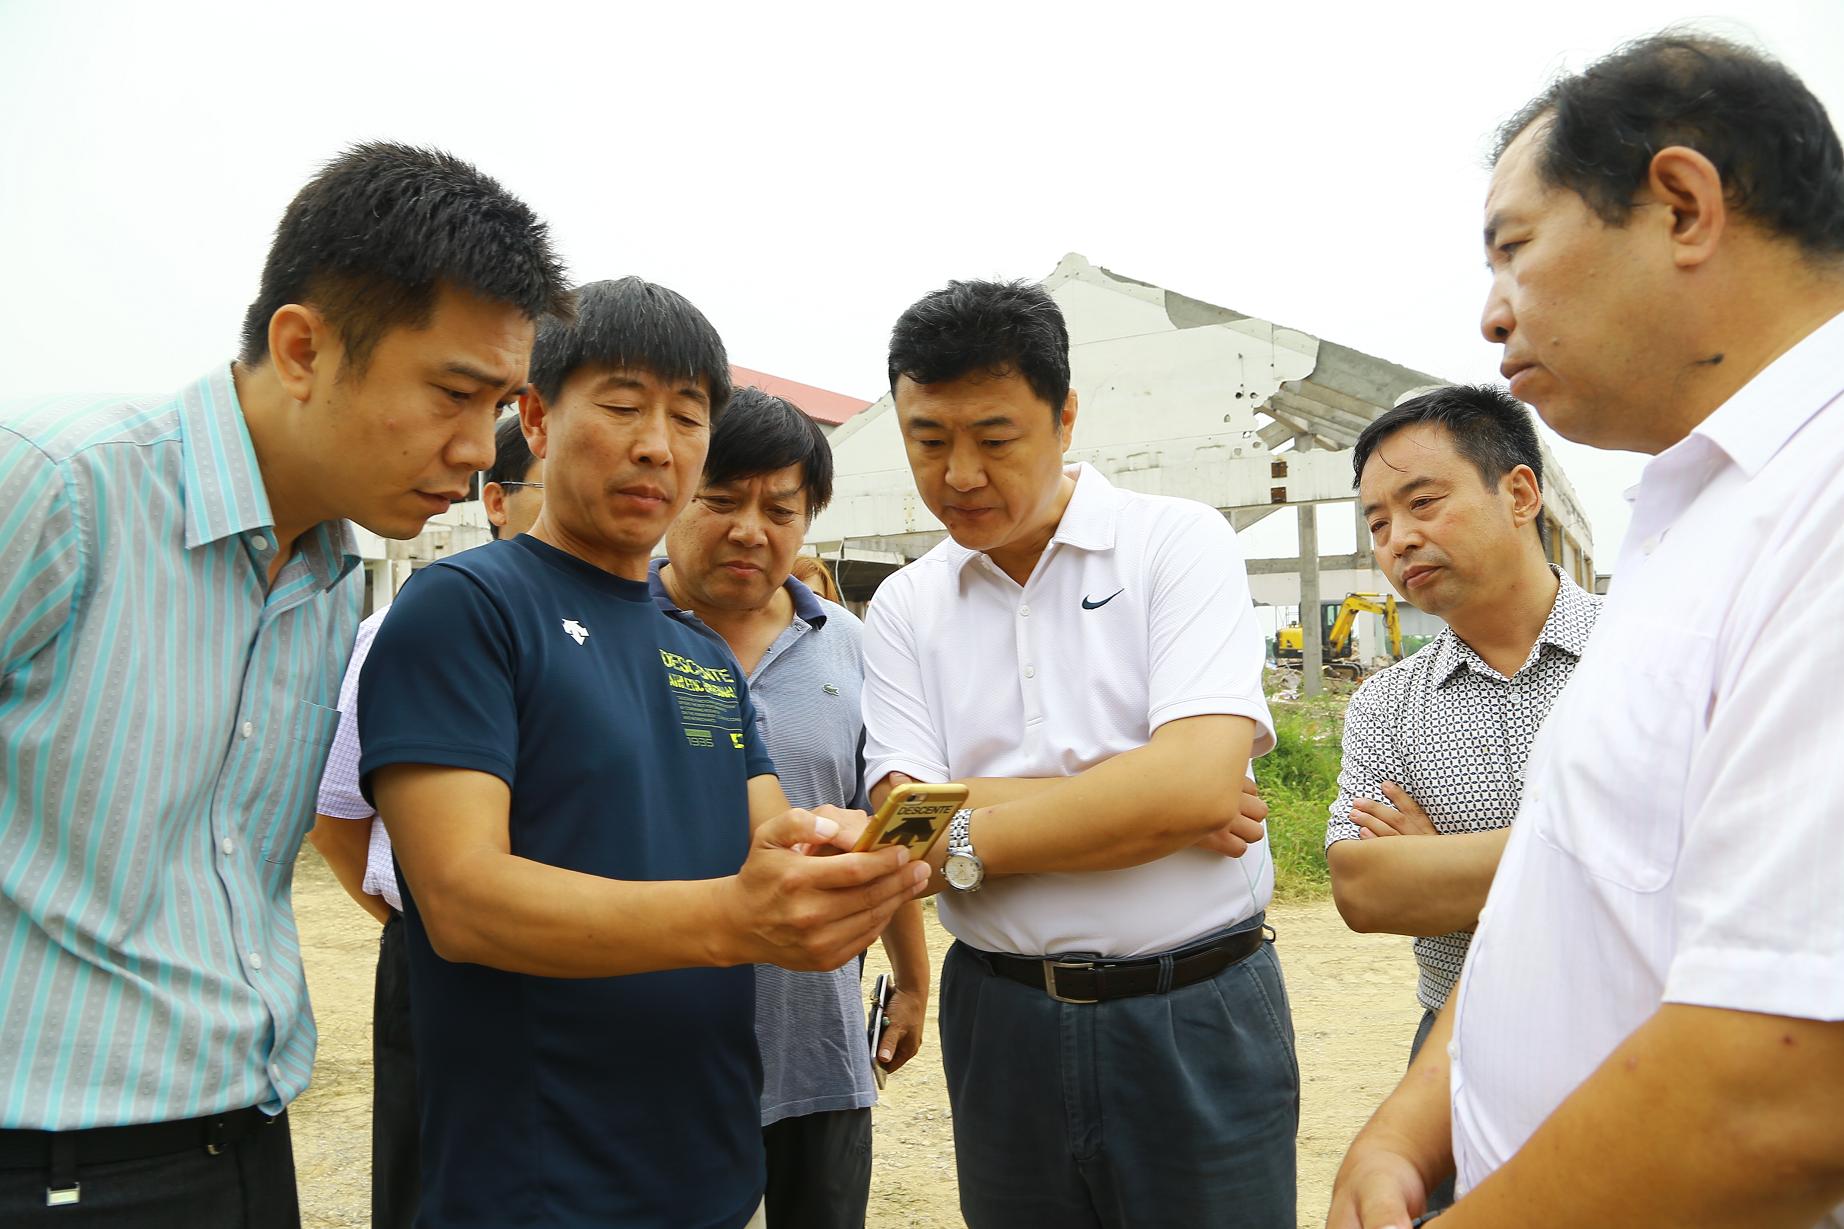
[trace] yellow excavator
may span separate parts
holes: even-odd
[[[1358,680],[1366,674],[1365,664],[1358,660],[1353,632],[1356,617],[1363,612],[1383,615],[1391,659],[1399,662],[1403,656],[1402,636],[1396,598],[1392,595],[1369,593],[1350,593],[1341,603],[1325,602],[1321,604],[1322,655],[1324,672],[1330,676]],[[1304,662],[1302,625],[1297,621],[1278,630],[1276,638],[1276,660],[1279,665],[1302,669]]]

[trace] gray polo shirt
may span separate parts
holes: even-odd
[[[797,807],[865,805],[860,780],[862,662],[860,621],[843,607],[821,599],[791,575],[785,585],[794,603],[794,617],[747,678],[760,732],[789,801]],[[864,1034],[865,1011],[859,961],[831,973],[795,972],[768,965],[756,968],[756,1031],[763,1064],[762,1125],[814,1113],[870,1107],[877,1100]],[[675,606],[659,576],[662,560],[655,559],[648,572],[652,594],[663,611],[722,640],[694,614]]]

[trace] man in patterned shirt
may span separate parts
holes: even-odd
[[[1424,649],[1368,680],[1354,695],[1346,716],[1340,790],[1327,827],[1327,854],[1337,906],[1352,930],[1414,935],[1423,1017],[1410,1050],[1417,1053],[1458,975],[1515,815],[1530,745],[1586,644],[1601,603],[1549,565],[1540,530],[1542,457],[1530,416],[1510,395],[1490,387],[1447,387],[1407,400],[1368,426],[1354,448],[1359,499],[1379,563],[1400,595],[1449,625]]]

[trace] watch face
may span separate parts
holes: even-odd
[[[963,854],[954,854],[947,858],[943,867],[943,876],[950,886],[962,890],[967,890],[978,885],[982,877],[983,869],[976,859]]]

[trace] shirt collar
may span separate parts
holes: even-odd
[[[186,546],[190,549],[240,533],[273,526],[273,516],[229,366],[225,364],[187,387],[179,395],[179,417],[182,441]]]
[[[177,399],[182,449],[182,500],[185,512],[186,548],[193,549],[237,535],[273,529],[274,518],[229,364],[225,363],[182,390]],[[320,522],[298,540],[299,552],[323,589],[330,588],[360,563],[359,549],[350,525],[344,521]]]
[[[1844,313],[1821,325],[1752,379],[1692,431],[1692,436],[1701,436],[1723,451],[1749,478],[1753,478],[1815,414],[1844,392]]]
[[[1551,563],[1550,570],[1559,580],[1559,587],[1550,612],[1520,672],[1535,662],[1547,645],[1578,659],[1585,650],[1593,624],[1594,599]],[[1448,626],[1440,634],[1434,665],[1434,675],[1437,686],[1446,684],[1460,668],[1469,667],[1496,676],[1495,672]]]
[[[811,589],[791,574],[784,584],[792,599],[795,617],[816,630],[823,627],[828,618],[824,605]],[[701,622],[694,612],[682,609],[673,600],[660,574],[669,559],[662,557],[650,560],[648,572],[648,583],[651,596],[660,609],[669,615]]]
[[[1115,545],[1119,503],[1117,491],[1101,473],[1088,463],[1081,462],[1064,467],[1063,474],[1075,480],[1075,489],[1050,540],[1051,544],[1063,544],[1082,550],[1109,550]],[[983,553],[962,547],[950,538],[946,540],[952,551],[950,562],[957,572]]]

